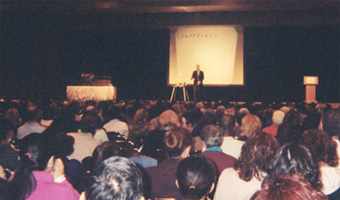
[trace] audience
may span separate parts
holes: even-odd
[[[332,200],[338,200],[340,193],[340,166],[339,162],[340,148],[340,111],[327,104],[310,105],[303,103],[237,104],[222,102],[182,102],[122,100],[118,102],[101,102],[89,101],[84,104],[79,102],[61,102],[49,100],[45,101],[13,101],[1,104],[0,145],[0,192],[2,197],[9,199],[29,199],[44,198],[45,193],[64,193],[55,195],[56,199],[70,199],[79,197],[76,189],[80,192],[87,191],[81,198],[98,199],[105,197],[112,198],[113,193],[119,199],[122,192],[98,192],[102,184],[92,185],[87,177],[96,176],[100,172],[96,169],[112,156],[127,157],[145,169],[142,194],[132,198],[137,199],[145,198],[206,199],[213,197],[217,199],[254,199],[299,199],[294,195],[308,190],[313,199],[325,199],[325,194]],[[107,135],[103,123],[117,132],[119,139]],[[285,194],[281,193],[282,186],[288,183],[295,187]],[[305,186],[304,191],[297,185],[296,180]],[[219,180],[216,188],[212,176]],[[177,170],[177,183],[180,189],[175,186]],[[279,144],[283,146],[278,154]],[[50,168],[55,162],[55,170]],[[273,187],[277,183],[281,187]],[[21,117],[25,123],[22,126]],[[58,170],[60,176],[56,178]]]

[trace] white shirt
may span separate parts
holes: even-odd
[[[16,136],[18,140],[20,140],[24,138],[26,136],[32,133],[41,133],[47,128],[37,122],[26,122],[26,123],[19,127],[17,132],[17,136]]]
[[[221,146],[222,152],[223,152],[236,158],[237,160],[240,156],[242,147],[245,142],[235,139],[231,136],[227,136],[223,138],[223,142]]]
[[[218,181],[216,191],[214,196],[214,200],[249,200],[253,195],[256,191],[261,189],[261,186],[262,180],[260,181],[254,177],[248,182],[245,181],[239,178],[238,172],[235,169],[231,168],[227,168],[222,172]],[[263,173],[264,177],[265,173]]]
[[[124,122],[117,119],[112,119],[112,120],[105,124],[103,127],[107,132],[117,132],[127,137],[128,139],[128,127],[127,123]]]
[[[332,167],[326,164],[327,163],[322,163],[320,166],[320,172],[321,174],[320,179],[323,185],[323,186],[321,190],[324,194],[328,195],[331,194],[337,190],[340,186],[340,158],[337,166],[336,167]],[[338,140],[337,139],[333,139],[333,141],[335,141],[337,145],[337,149],[338,157],[340,156],[340,144]]]
[[[78,132],[74,132],[68,133],[66,134],[73,137],[75,141],[73,147],[74,147],[74,151],[70,156],[71,159],[75,159],[81,162],[85,157],[92,156],[94,149],[97,147],[98,143],[94,138],[92,134],[90,133],[84,133],[79,130]]]

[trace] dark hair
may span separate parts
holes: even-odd
[[[282,123],[279,127],[278,129],[276,139],[280,142],[281,146],[282,146],[287,143],[295,142],[299,141],[300,138],[302,134],[301,120],[300,116],[298,112],[294,110],[290,110],[285,116]]]
[[[224,114],[221,118],[219,124],[222,128],[224,131],[225,136],[234,136],[234,129],[236,124],[236,120],[234,116],[228,114]]]
[[[314,189],[311,185],[303,176],[296,174],[286,174],[281,176],[274,179],[270,178],[266,178],[262,184],[262,189],[258,191],[252,196],[251,200],[273,200],[277,199],[284,200],[328,200],[328,197],[320,191]]]
[[[340,137],[340,112],[332,108],[328,108],[330,109],[325,109],[322,116],[322,122],[323,130],[331,136],[336,136]]]
[[[39,110],[39,108],[35,105],[32,105],[28,106],[28,107],[25,114],[25,120],[27,121],[36,120],[38,116]]]
[[[25,199],[30,196],[35,189],[36,185],[36,181],[32,173],[33,170],[44,171],[49,160],[53,154],[49,145],[48,140],[44,135],[36,133],[32,133],[21,140],[20,145],[20,164],[18,168],[15,172],[14,178],[12,179],[11,183],[13,194],[13,199]]]
[[[121,116],[121,112],[120,108],[114,105],[111,105],[109,108],[107,113],[110,120],[113,119],[119,119]]]
[[[115,142],[110,141],[106,141],[97,146],[94,151],[92,155],[93,163],[93,169],[94,169],[103,161],[111,157],[115,156],[119,156],[119,150],[116,148],[120,148],[116,145],[115,146]]]
[[[339,155],[337,155],[337,149],[336,151],[337,146],[336,142],[332,140],[332,139],[326,132],[319,130],[315,129],[311,129],[304,132],[300,141],[301,144],[305,146],[309,149],[315,163],[320,165],[322,161],[330,166],[334,167],[338,165]]]
[[[190,157],[186,158],[179,163],[176,174],[179,187],[181,194],[187,199],[199,199],[206,195],[210,192],[212,186],[216,181],[217,177],[217,173],[215,168],[211,160],[203,156],[197,154]]]
[[[268,134],[263,132],[258,132],[260,133],[255,134],[249,138],[243,146],[239,160],[234,165],[235,170],[239,170],[239,176],[242,180],[249,181],[254,177],[259,180],[262,180],[262,172],[266,172],[268,173],[272,166],[273,161],[276,156],[280,146],[276,139],[272,136]]]
[[[94,135],[96,130],[97,124],[98,123],[96,118],[94,116],[90,115],[85,115],[87,116],[84,116],[80,122],[80,127],[81,131],[87,133],[92,133],[90,134]]]
[[[0,142],[8,138],[10,132],[15,130],[12,124],[9,120],[4,119],[0,121]]]
[[[207,148],[215,146],[219,146],[222,144],[223,140],[223,129],[220,127],[216,125],[205,125],[202,130],[200,135],[205,144],[206,144]]]
[[[142,174],[139,168],[133,162],[126,158],[120,157],[111,157],[111,158],[104,160],[96,169],[93,176],[90,177],[88,181],[85,189],[86,199],[88,200],[117,199],[121,200],[125,199],[134,200],[139,200],[143,195],[143,181]]]
[[[167,132],[166,133],[164,136],[164,141],[167,147],[168,153],[171,157],[175,157],[180,156],[185,149],[186,148],[192,145],[192,137],[190,133],[187,129],[183,128],[176,128],[172,130]]]
[[[319,179],[319,172],[318,165],[313,161],[312,156],[308,148],[302,145],[295,143],[285,144],[281,149],[274,163],[273,169],[271,170],[270,177],[275,178],[285,174],[299,174],[303,175],[306,180],[308,180],[315,189],[321,189],[321,183]]]

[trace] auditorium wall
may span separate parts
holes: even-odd
[[[74,84],[80,77],[80,73],[89,72],[99,76],[112,76],[113,85],[117,87],[117,99],[169,99],[172,88],[167,86],[167,78],[169,58],[169,30],[165,28],[153,29],[137,29],[113,30],[107,27],[99,29],[74,28],[61,16],[18,16],[2,17],[1,22],[1,50],[0,97],[26,99],[52,98],[65,99],[66,93],[66,86]],[[319,76],[319,84],[317,88],[317,100],[324,102],[340,102],[340,67],[339,54],[340,34],[339,27],[327,26],[282,26],[278,27],[268,26],[258,27],[244,27],[244,52],[245,86],[221,87],[212,87],[204,88],[203,95],[208,100],[249,101],[304,101],[305,89],[303,82],[303,75]],[[193,88],[188,88],[190,96]]]

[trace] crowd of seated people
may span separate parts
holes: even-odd
[[[300,199],[304,197],[314,199],[340,199],[340,108],[332,108],[329,104],[281,103],[260,104],[256,103],[206,102],[183,102],[128,100],[99,102],[68,102],[49,99],[38,101],[0,101],[0,199],[129,199],[229,199],[233,200],[264,199]],[[282,193],[283,189],[297,191],[290,193]],[[295,193],[301,193],[300,198]]]

